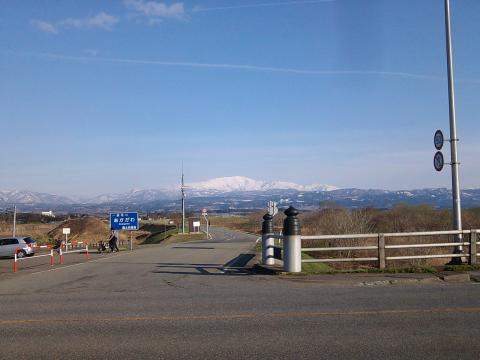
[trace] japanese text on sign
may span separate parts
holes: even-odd
[[[110,213],[110,226],[112,230],[138,230],[138,213]]]

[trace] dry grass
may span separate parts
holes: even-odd
[[[254,234],[261,234],[262,218],[266,211],[259,211],[246,215],[222,216],[214,216],[210,218],[210,223],[214,226],[218,226],[242,231]],[[274,219],[274,226],[276,232],[280,232],[282,227],[283,218],[279,213]]]
[[[16,231],[16,236],[30,236],[40,242],[45,242],[48,238],[48,233],[58,225],[52,224],[45,224],[39,223],[37,224],[17,224]],[[10,224],[0,224],[0,236],[5,237],[12,236],[13,226]]]
[[[435,209],[426,205],[416,206],[398,205],[389,210],[366,209],[352,210],[336,207],[327,208],[317,211],[300,213],[302,235],[339,234],[349,234],[428,231],[452,229],[451,214],[450,209]],[[260,234],[263,211],[243,216],[227,217],[217,217],[212,219],[212,224],[249,232]],[[377,238],[361,240],[357,239],[342,239],[318,241],[304,241],[301,246],[308,247],[320,247],[372,245],[377,245]],[[400,244],[445,243],[453,242],[453,236],[433,236],[429,237],[403,237],[386,239],[388,245]],[[439,248],[387,249],[387,256],[431,255],[451,252],[451,247]],[[391,267],[413,266],[418,267],[445,265],[451,259],[445,258],[437,259],[415,259],[400,261],[390,261],[386,264]],[[376,250],[339,251],[307,253],[313,257],[377,257]],[[463,209],[463,229],[480,228],[480,208]],[[349,263],[335,264],[336,268],[349,268],[376,267],[377,263],[373,262],[369,264]],[[280,231],[284,216],[280,213],[275,218],[275,226],[276,232]]]

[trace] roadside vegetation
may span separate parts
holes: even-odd
[[[157,244],[165,240],[178,233],[177,227],[173,227],[166,231],[163,230],[158,232],[154,232],[147,236],[145,238],[142,243],[143,244]]]
[[[436,209],[428,205],[412,206],[400,204],[386,210],[376,209],[346,209],[329,203],[321,209],[316,211],[305,211],[300,213],[302,235],[382,233],[411,232],[452,230],[451,209]],[[211,219],[212,225],[220,226],[260,234],[261,230],[262,217],[266,212],[260,211],[245,216],[225,217],[215,217]],[[393,271],[422,271],[432,271],[432,266],[442,267],[449,261],[448,257],[430,260],[420,259],[389,261],[388,266]],[[343,247],[363,245],[376,245],[376,239],[356,240],[352,239],[321,240],[302,241],[302,247]],[[453,236],[444,236],[387,238],[388,245],[415,243],[444,243],[453,242]],[[376,250],[357,250],[353,251],[309,252],[308,255],[314,257],[376,257]],[[389,256],[424,255],[433,255],[447,252],[445,248],[411,248],[409,249],[389,249]],[[464,229],[480,229],[480,208],[463,209],[462,220]],[[340,270],[348,268],[358,271],[375,271],[377,264],[373,263],[344,263],[328,264],[330,268]],[[274,227],[276,232],[281,232],[284,215],[281,213],[274,217]],[[311,263],[303,263],[305,268],[310,268]],[[323,272],[320,270],[311,269],[311,272]],[[324,272],[329,272],[328,268],[324,268]]]
[[[300,211],[300,217],[303,235],[330,234],[400,232],[415,231],[448,230],[452,228],[451,209],[436,209],[428,205],[413,206],[400,204],[386,210],[369,208],[365,209],[348,209],[330,204],[317,211]],[[211,217],[211,225],[220,226],[257,234],[261,234],[261,225],[265,211],[258,211],[247,215],[221,216]],[[471,208],[462,210],[463,229],[480,228],[480,208]],[[280,212],[274,219],[275,231],[281,232],[284,215]]]

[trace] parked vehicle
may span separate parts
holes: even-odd
[[[0,257],[13,257],[17,251],[17,257],[22,258],[26,256],[32,256],[35,254],[37,247],[36,241],[29,237],[10,237],[6,238],[0,238]]]

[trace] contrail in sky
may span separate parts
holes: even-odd
[[[217,7],[206,7],[206,8],[199,6],[193,8],[190,12],[204,12],[213,11],[230,10],[248,8],[268,7],[281,6],[297,5],[310,4],[325,3],[334,2],[337,0],[300,0],[298,1],[285,1],[266,3],[247,4]]]
[[[238,64],[212,63],[192,62],[163,61],[138,59],[97,57],[73,56],[51,53],[32,53],[8,51],[3,51],[18,55],[31,56],[56,60],[64,60],[76,62],[93,63],[110,63],[140,65],[163,66],[195,68],[225,69],[264,72],[293,74],[321,76],[338,75],[368,75],[385,76],[429,80],[445,80],[445,77],[432,75],[395,71],[363,70],[326,70],[306,69],[283,67],[257,66],[258,65]],[[480,84],[480,81],[475,79],[461,80],[457,80],[464,83]]]
[[[305,69],[282,67],[275,67],[239,64],[211,63],[189,62],[162,61],[137,59],[119,58],[89,57],[63,55],[51,53],[37,53],[32,55],[47,58],[61,60],[65,60],[81,62],[99,62],[116,63],[161,66],[171,66],[197,68],[229,69],[238,70],[266,72],[289,73],[293,74],[308,75],[379,75],[403,77],[420,79],[435,80],[443,80],[443,77],[403,72],[387,71],[365,70],[325,70]]]

